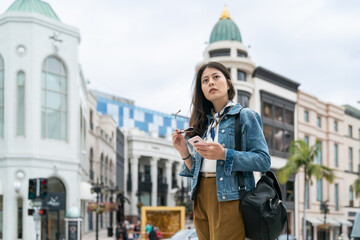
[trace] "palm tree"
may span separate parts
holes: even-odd
[[[355,180],[354,185],[354,189],[356,198],[359,198],[360,194],[360,174],[359,174],[357,179]]]
[[[278,176],[280,183],[284,184],[288,179],[292,175],[297,173],[300,169],[304,168],[304,192],[305,200],[308,199],[306,188],[307,180],[312,186],[312,179],[314,175],[317,180],[324,178],[329,182],[332,183],[334,179],[334,174],[331,168],[315,163],[316,158],[321,148],[321,144],[318,140],[314,146],[308,147],[304,140],[291,141],[291,145],[289,151],[291,155],[288,159],[287,164],[283,168],[277,169]],[[306,211],[305,202],[304,200],[303,223],[303,239],[306,240]]]

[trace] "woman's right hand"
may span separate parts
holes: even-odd
[[[172,141],[173,145],[183,158],[189,155],[189,150],[188,150],[186,141],[184,136],[181,133],[180,134],[178,129],[174,129],[176,130],[172,133]]]

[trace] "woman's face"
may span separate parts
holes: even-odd
[[[224,75],[220,70],[213,68],[206,68],[203,72],[201,78],[201,88],[204,95],[206,99],[210,101],[214,104],[214,100],[216,103],[217,101],[226,103],[228,100],[228,93],[229,87],[226,79]]]

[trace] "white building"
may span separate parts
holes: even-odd
[[[87,91],[78,60],[78,49],[80,41],[79,30],[63,23],[47,3],[37,0],[16,0],[4,14],[0,15],[0,197],[0,239],[36,239],[33,217],[27,215],[30,202],[28,198],[28,178],[48,178],[48,198],[53,197],[55,201],[60,201],[60,206],[56,208],[50,208],[46,217],[42,218],[41,238],[62,239],[65,235],[64,219],[66,210],[72,207],[81,208],[81,200],[89,197],[81,195],[80,182],[87,181],[85,164],[85,124]]]

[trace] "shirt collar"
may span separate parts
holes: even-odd
[[[227,107],[231,107],[235,105],[235,103],[234,102],[230,100],[230,101],[227,102],[226,106],[224,106],[222,110],[220,112],[216,113],[213,108],[211,111],[211,113],[212,117],[216,119],[217,118],[219,118],[224,112],[226,108],[227,110]]]

